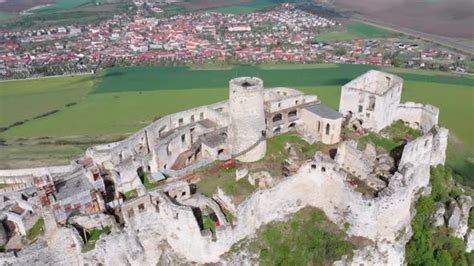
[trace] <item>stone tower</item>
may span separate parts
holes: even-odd
[[[232,155],[237,156],[237,159],[244,162],[251,162],[259,160],[265,156],[266,150],[266,142],[265,135],[266,129],[264,107],[263,82],[261,79],[252,77],[241,77],[233,79],[229,82],[229,102],[231,125],[230,123],[229,134]]]

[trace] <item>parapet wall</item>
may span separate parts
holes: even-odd
[[[217,103],[203,106],[164,116],[128,137],[125,140],[113,143],[94,146],[90,148],[86,151],[86,156],[91,157],[97,162],[101,163],[105,161],[111,161],[117,163],[121,160],[119,158],[120,154],[123,161],[132,155],[137,144],[148,145],[153,145],[155,141],[157,141],[163,133],[204,119],[209,119],[223,126],[227,126],[229,122],[228,117],[222,113],[228,112],[228,101],[222,101]],[[147,144],[144,139],[149,139]]]
[[[395,120],[402,120],[408,123],[410,127],[421,129],[425,133],[432,129],[434,126],[438,124],[439,110],[437,107],[427,104],[423,104],[411,102],[407,102],[398,105],[395,117]]]

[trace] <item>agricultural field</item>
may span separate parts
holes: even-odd
[[[350,24],[344,25],[337,29],[333,31],[326,31],[321,33],[320,35],[316,36],[315,40],[321,42],[327,42],[349,40],[353,40],[357,38],[366,39],[375,38],[390,37],[398,34],[381,28],[366,24],[362,23],[352,23]]]
[[[336,7],[351,11],[356,14],[361,15],[370,19],[397,26],[404,27],[419,31],[453,38],[454,40],[465,39],[474,39],[474,34],[472,27],[474,12],[472,0],[422,0],[418,1],[408,0],[380,0],[376,1],[372,0],[334,0],[330,2]]]
[[[62,11],[73,8],[92,3],[92,1],[90,0],[57,0],[52,4],[50,4],[43,7],[31,9],[30,12],[39,14],[42,13],[50,13],[55,12]]]
[[[223,100],[228,97],[228,79],[240,76],[257,76],[263,79],[266,87],[285,86],[297,88],[308,94],[316,94],[325,104],[334,108],[338,107],[341,86],[357,76],[374,67],[365,65],[337,65],[273,65],[261,67],[253,66],[242,66],[217,70],[194,70],[184,67],[148,67],[116,68],[108,70],[98,76],[41,79],[37,80],[4,82],[0,88],[0,95],[2,99],[0,120],[2,126],[23,119],[31,120],[1,133],[0,137],[10,143],[33,141],[39,142],[43,138],[49,138],[50,143],[56,139],[72,138],[103,139],[107,136],[125,136],[145,126],[160,116],[198,106]],[[450,164],[464,169],[468,174],[473,165],[471,159],[474,153],[474,125],[468,121],[474,121],[474,78],[450,74],[388,68],[382,69],[402,76],[405,80],[402,100],[433,104],[441,108],[440,123],[451,130],[452,139],[451,152],[457,156],[452,156]],[[44,150],[46,158],[41,158],[49,161],[54,151],[54,146],[47,146]],[[35,120],[34,117],[58,108],[56,113]],[[15,157],[21,157],[27,149],[16,149]],[[65,152],[71,152],[71,157],[78,149],[69,148]],[[78,102],[74,106],[64,107],[71,102]],[[0,160],[7,157],[0,154]],[[461,157],[459,151],[464,151]]]
[[[88,94],[92,90],[94,82],[91,76],[77,76],[73,77],[51,78],[17,81],[6,81],[0,83],[0,97],[1,101],[0,110],[0,127],[6,127],[15,123],[36,117],[45,113],[66,108],[67,104],[76,103]]]
[[[235,15],[255,12],[261,10],[272,7],[278,4],[279,4],[279,2],[274,0],[252,0],[248,3],[245,3],[237,5],[232,5],[214,8],[207,10],[209,11],[222,13],[237,14]]]
[[[30,9],[20,16],[17,10],[16,12],[0,12],[0,28],[4,28],[9,29],[21,27],[30,28],[49,26],[55,25],[78,24],[95,23],[111,17],[115,14],[121,12],[125,12],[128,6],[126,0],[59,0],[55,2],[54,1],[46,2],[51,4]]]

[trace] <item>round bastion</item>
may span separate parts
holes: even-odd
[[[264,89],[262,80],[254,77],[241,77],[230,80],[229,85],[229,101],[230,117],[231,121],[230,125],[229,134],[230,144],[232,153],[239,161],[248,162],[258,161],[264,157],[266,152],[266,144],[265,133],[266,131],[264,105]]]

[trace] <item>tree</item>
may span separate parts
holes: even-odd
[[[346,48],[342,46],[338,46],[337,48],[336,46],[335,54],[338,56],[342,56],[346,54],[347,53]]]

